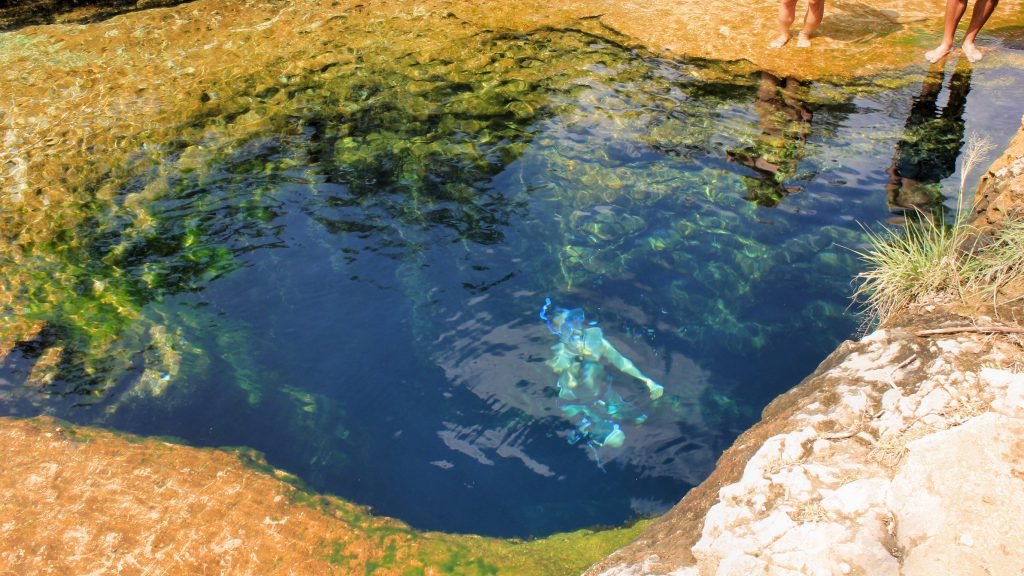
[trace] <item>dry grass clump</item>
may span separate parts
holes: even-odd
[[[936,431],[935,427],[916,420],[907,430],[899,434],[892,434],[886,435],[877,441],[868,456],[871,461],[877,462],[892,469],[896,468],[909,452],[908,445],[914,441],[924,437]]]
[[[999,229],[991,242],[978,251],[965,265],[965,274],[971,285],[979,291],[990,292],[994,300],[999,288],[1020,279],[1024,270],[1024,220],[1009,218],[1001,223]]]
[[[963,285],[959,248],[963,243],[966,228],[962,226],[937,223],[927,218],[920,218],[899,229],[887,229],[882,232],[867,231],[869,247],[863,251],[854,251],[867,265],[867,269],[856,276],[860,284],[854,297],[864,302],[869,314],[877,323],[882,324],[899,311],[927,297],[943,293]]]

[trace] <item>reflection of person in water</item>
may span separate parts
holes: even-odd
[[[746,166],[756,173],[756,177],[743,176],[743,181],[748,190],[747,199],[768,207],[774,206],[787,195],[800,189],[785,186],[785,180],[794,175],[810,130],[812,113],[804,104],[801,97],[806,88],[800,81],[791,78],[781,79],[763,72],[755,108],[758,115],[761,134],[754,145],[741,150],[727,152],[727,160]]]
[[[942,201],[940,182],[954,173],[958,156],[963,145],[965,124],[963,117],[970,85],[971,68],[967,63],[959,62],[949,82],[949,98],[942,110],[938,111],[938,99],[943,86],[944,70],[942,65],[933,66],[924,80],[920,95],[915,98],[902,135],[896,146],[892,164],[887,171],[890,177],[886,187],[889,206],[903,211],[928,209],[940,206]]]
[[[569,438],[570,444],[584,440],[592,446],[620,447],[626,439],[620,425],[626,418],[638,424],[647,418],[637,408],[627,403],[610,386],[611,376],[606,372],[602,361],[606,361],[627,375],[637,378],[646,385],[652,400],[662,397],[663,387],[644,375],[605,338],[601,329],[584,323],[584,311],[578,308],[570,310],[557,308],[548,313],[551,303],[549,298],[539,314],[552,333],[559,336],[560,341],[552,348],[554,355],[548,364],[558,376],[559,397],[563,414],[576,425],[576,432]]]

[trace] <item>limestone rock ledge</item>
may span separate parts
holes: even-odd
[[[970,326],[973,320],[934,308],[838,348],[809,378],[765,408],[763,421],[744,434],[723,456],[715,473],[633,543],[589,569],[587,576],[673,575],[678,576],[972,575],[1024,573],[1024,554],[1016,544],[1024,526],[1024,360],[1024,351],[1015,337],[968,333],[922,336],[915,333],[929,327]]]
[[[974,205],[974,226],[981,227],[995,225],[1010,213],[1021,210],[1024,205],[1024,117],[1021,118],[1021,128],[1004,153],[989,169],[981,179],[977,190]]]

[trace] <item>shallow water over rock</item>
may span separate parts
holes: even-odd
[[[0,368],[2,407],[12,414],[46,414],[143,433],[179,436],[199,445],[250,445],[312,485],[428,529],[526,536],[624,520],[663,510],[709,473],[718,455],[773,396],[794,384],[858,324],[845,307],[857,262],[849,249],[862,242],[860,223],[872,226],[901,209],[942,210],[967,127],[1008,140],[1011,131],[993,119],[1013,108],[1009,98],[965,89],[972,82],[1024,85],[1020,72],[958,69],[918,79],[875,78],[844,86],[782,79],[716,63],[659,59],[582,32],[548,31],[525,35],[484,34],[447,52],[396,54],[354,44],[347,54],[314,74],[255,80],[240,94],[200,93],[210,113],[195,117],[174,142],[152,142],[112,166],[45,242],[16,236],[1,260],[12,326],[35,321],[41,330],[18,341]],[[639,380],[610,369],[611,385],[646,421],[619,421],[627,438],[622,448],[568,442],[579,423],[563,419],[548,359],[557,340],[537,315],[547,297],[566,308],[579,307],[639,370],[665,386],[665,397],[651,401]]]

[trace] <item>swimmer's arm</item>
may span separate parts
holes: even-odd
[[[648,389],[652,399],[656,399],[662,396],[663,392],[663,387],[641,373],[629,359],[625,357],[605,339],[603,354],[617,369],[644,382]]]
[[[560,374],[557,385],[560,389],[574,390],[577,386],[577,382],[575,377],[569,370]]]

